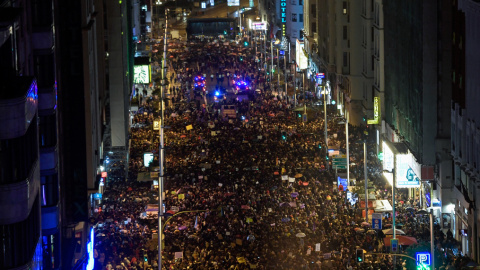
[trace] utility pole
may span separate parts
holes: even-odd
[[[368,222],[368,188],[367,169],[367,152],[366,137],[364,133],[365,138],[364,139],[363,145],[364,155],[364,172],[365,190],[365,212],[366,214],[365,221]]]
[[[321,82],[323,83],[323,95],[324,113],[325,129],[324,131],[326,147],[325,148],[326,154],[325,159],[326,157],[326,166],[327,172],[329,169],[328,150],[328,144],[327,125],[328,122],[327,119],[327,115],[326,96],[326,91],[325,82]]]
[[[280,93],[280,73],[279,58],[279,50],[277,47],[277,67],[278,79],[277,83],[278,87],[277,86],[278,92],[279,95]]]
[[[166,85],[167,67],[166,63],[167,55],[167,47],[168,13],[168,9],[165,9],[165,19],[164,42],[162,67],[161,90],[161,99],[159,103],[160,107],[160,133],[159,156],[159,172],[158,195],[158,258],[158,269],[162,270],[162,241],[163,231],[161,230],[162,226],[163,208],[163,193],[164,171],[165,154],[164,141],[164,131],[165,121],[164,117],[165,103],[165,91]]]
[[[273,65],[273,43],[271,39],[271,63],[270,78],[270,85],[272,85],[272,81]]]
[[[347,173],[347,184],[350,185],[350,174],[349,176],[350,171],[349,167],[350,163],[349,158],[349,131],[348,127],[349,119],[349,112],[346,108],[345,111],[346,119],[345,123],[346,137],[346,149]]]

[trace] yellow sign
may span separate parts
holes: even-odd
[[[380,98],[378,97],[374,97],[374,119],[372,120],[367,120],[367,124],[379,124],[380,118]]]
[[[160,125],[160,121],[156,120],[154,120],[153,125],[153,130],[159,130]]]
[[[186,130],[190,130],[194,128],[193,127],[192,125],[188,125],[187,127],[186,125]]]

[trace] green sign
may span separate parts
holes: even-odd
[[[345,169],[348,167],[345,165],[333,165],[333,168],[336,169]]]
[[[333,161],[333,165],[346,165],[347,163],[347,162],[346,158],[333,158],[332,163]]]

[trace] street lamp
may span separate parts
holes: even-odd
[[[164,45],[163,60],[162,62],[161,99],[159,103],[161,116],[160,119],[160,126],[159,133],[160,131],[159,156],[159,172],[158,195],[158,233],[159,231],[158,240],[158,269],[161,270],[162,268],[162,246],[161,244],[162,232],[160,231],[162,227],[163,207],[163,191],[164,169],[165,156],[164,139],[164,130],[165,122],[164,118],[165,106],[165,95],[166,87],[167,67],[166,63],[167,49],[167,41],[168,19],[168,9],[165,9],[165,22]]]
[[[423,209],[418,211],[417,214],[420,215],[429,215],[430,223],[430,234],[431,246],[430,244],[431,252],[431,256],[432,260],[431,261],[432,269],[435,269],[434,254],[434,242],[433,223],[433,207],[432,209],[431,207],[429,212]]]

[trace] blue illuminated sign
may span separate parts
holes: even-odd
[[[88,262],[86,268],[86,270],[93,270],[94,266],[94,230],[95,229],[91,228],[90,233],[90,240],[87,245]]]
[[[430,253],[422,252],[424,253],[416,253],[417,269],[430,269],[431,261],[431,257]]]

